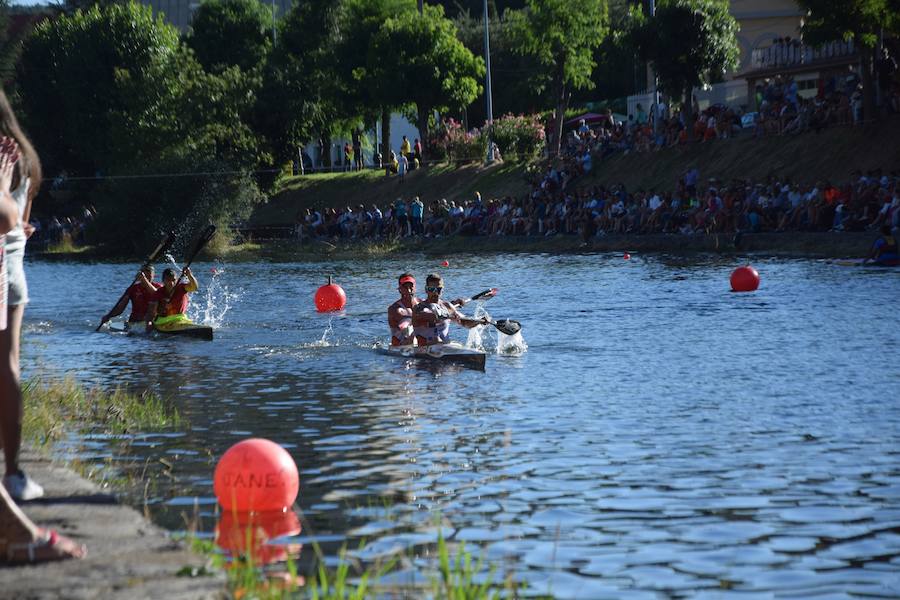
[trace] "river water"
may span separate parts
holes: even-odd
[[[118,264],[28,263],[32,302],[26,314],[25,377],[73,375],[84,383],[149,388],[173,402],[190,424],[190,431],[137,435],[122,452],[123,441],[94,436],[68,448],[83,460],[164,475],[143,492],[157,522],[177,531],[198,515],[209,532],[216,512],[211,478],[217,456],[249,435],[269,438],[285,446],[299,465],[304,532],[288,541],[306,544],[316,538],[331,557],[344,544],[365,560],[402,552],[410,558],[399,576],[415,579],[440,531],[453,543],[462,542],[536,590],[563,598],[768,597],[775,595],[830,597],[900,597],[900,271],[835,266],[821,261],[755,258],[763,282],[757,293],[729,294],[728,276],[738,261],[717,257],[519,254],[451,257],[449,269],[426,255],[350,262],[199,264],[194,267],[203,288],[193,299],[191,316],[217,326],[216,340],[150,339],[92,331],[100,316],[114,302],[135,266]],[[419,276],[438,269],[445,275],[445,298],[468,296],[492,286],[501,293],[483,305],[494,318],[518,318],[527,350],[489,355],[486,371],[416,365],[372,351],[373,340],[386,338],[385,309],[396,297],[396,276],[407,269]],[[350,298],[345,313],[329,316],[314,313],[313,293],[332,273]],[[494,349],[497,340],[485,331],[485,345]]]

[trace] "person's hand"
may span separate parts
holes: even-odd
[[[11,138],[5,136],[0,139],[0,193],[9,193],[11,190],[11,186],[15,165],[19,157],[18,147],[15,141]]]
[[[24,223],[23,226],[24,233],[26,237],[26,239],[28,239],[32,236],[35,231],[35,227],[30,223]]]
[[[454,299],[451,303],[458,306],[463,306],[465,303],[465,299],[461,298],[456,298],[458,299]]]
[[[189,277],[192,275],[190,267],[187,267],[187,266],[182,270],[182,274]]]

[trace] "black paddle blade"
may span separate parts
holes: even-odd
[[[200,234],[191,251],[186,260],[186,264],[190,264],[199,252],[204,248],[214,235],[216,231],[216,227],[213,225],[208,225]]]
[[[154,251],[148,258],[145,265],[149,265],[157,260],[158,258],[166,253],[174,242],[176,237],[174,232],[170,231],[160,243],[158,247]]]
[[[502,319],[493,323],[498,330],[506,335],[514,335],[521,330],[521,325],[518,321],[507,319]]]
[[[492,288],[481,292],[475,295],[471,299],[471,301],[479,300],[485,298],[489,298],[495,296],[499,290],[496,288]]]

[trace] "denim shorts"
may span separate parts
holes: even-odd
[[[23,266],[24,250],[16,251],[6,254],[6,265],[8,286],[7,305],[12,306],[25,304],[29,302],[27,283]]]

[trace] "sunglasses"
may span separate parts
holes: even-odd
[[[426,286],[426,292],[441,292],[443,288],[442,286]]]

